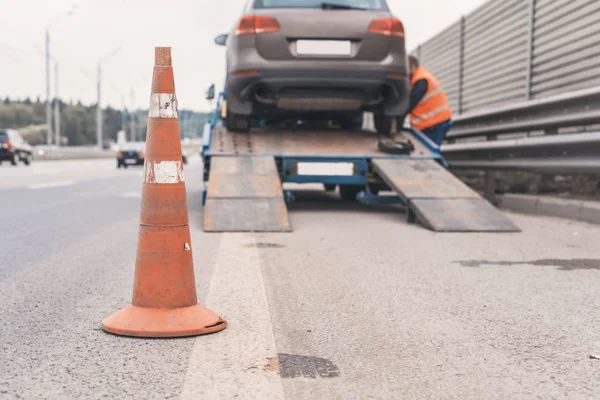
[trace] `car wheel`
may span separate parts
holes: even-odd
[[[362,129],[363,123],[363,118],[364,114],[360,113],[359,115],[353,115],[349,116],[341,121],[341,125],[342,129],[347,130],[358,130]]]
[[[384,135],[388,135],[391,131],[393,118],[389,116],[387,116],[383,114],[375,114],[374,117],[374,122],[377,133]]]
[[[18,153],[13,153],[12,160],[11,158],[11,163],[13,166],[17,166],[19,159],[18,155],[16,154]]]
[[[356,200],[357,196],[360,192],[364,190],[364,186],[358,185],[340,185],[340,194],[342,198],[342,199],[347,201]]]
[[[227,107],[226,122],[226,126],[227,130],[237,132],[248,132],[250,129],[251,120],[250,116],[246,116],[238,114],[231,112]]]
[[[23,161],[25,165],[29,166],[31,163],[32,162],[32,158],[33,158],[31,154],[28,154]]]
[[[120,169],[121,169],[122,163],[121,162],[117,162],[117,168]]]

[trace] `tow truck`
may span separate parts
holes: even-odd
[[[203,229],[207,232],[292,232],[292,228],[288,214],[287,204],[295,200],[293,193],[282,188],[285,183],[319,183],[328,191],[339,187],[342,197],[349,199],[354,198],[362,204],[397,204],[400,211],[405,211],[409,223],[419,222],[428,229],[439,232],[519,232],[519,228],[500,211],[450,172],[438,146],[419,131],[412,129],[396,129],[393,140],[410,144],[408,150],[399,154],[382,151],[378,135],[372,129],[350,130],[330,128],[283,127],[267,126],[262,120],[249,132],[232,132],[225,129],[226,91],[219,94],[212,120],[204,126],[202,149],[204,188],[202,202],[204,209]]]

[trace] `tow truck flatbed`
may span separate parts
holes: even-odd
[[[218,102],[214,120],[205,127],[202,153],[204,164],[204,230],[212,232],[243,232],[247,231],[288,232],[292,230],[285,204],[295,200],[292,192],[282,190],[283,183],[321,183],[328,189],[339,187],[344,197],[352,197],[364,204],[394,203],[405,207],[409,223],[419,221],[423,226],[436,231],[514,232],[520,230],[509,219],[478,194],[449,172],[437,146],[419,131],[409,129],[394,133],[394,140],[412,142],[413,150],[405,154],[392,154],[381,151],[378,146],[379,136],[370,130],[353,131],[338,129],[298,129],[257,128],[247,132],[229,132],[224,126]],[[395,192],[390,196],[380,196],[383,191]]]

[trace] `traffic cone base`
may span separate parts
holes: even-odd
[[[171,309],[157,309],[138,307],[130,305],[103,320],[101,325],[103,330],[117,335],[152,338],[193,336],[214,333],[226,328],[227,322],[211,311],[198,304],[193,306]]]

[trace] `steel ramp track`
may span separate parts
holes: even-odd
[[[408,217],[410,223],[419,220],[425,227],[435,231],[446,232],[520,232],[519,228],[501,212],[434,160],[424,159],[417,160],[403,159],[377,159],[372,162],[374,170],[408,205]]]
[[[282,189],[275,162],[274,157],[231,157],[219,156],[211,158],[210,171],[204,215],[204,230],[208,232],[289,232],[291,229]]]

